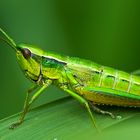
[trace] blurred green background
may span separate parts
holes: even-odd
[[[15,41],[17,44],[22,42],[26,43],[35,44],[46,50],[54,51],[63,54],[89,59],[101,64],[114,67],[115,68],[130,72],[140,68],[140,19],[140,1],[136,0],[103,0],[99,1],[91,0],[42,0],[0,0],[0,27],[4,29]],[[26,91],[31,85],[30,81],[24,77],[16,61],[16,58],[13,50],[2,43],[0,43],[0,119],[21,111]],[[68,95],[67,94],[54,87],[50,87],[48,91],[34,104],[39,105]]]

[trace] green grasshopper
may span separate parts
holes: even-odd
[[[43,50],[32,45],[24,44],[16,45],[14,41],[0,28],[0,31],[4,37],[0,38],[7,44],[16,52],[17,60],[23,72],[27,78],[31,80],[35,85],[29,89],[27,93],[23,111],[20,117],[18,122],[11,125],[10,128],[13,129],[21,124],[24,120],[25,116],[29,110],[31,105],[42,93],[46,88],[52,84],[56,85],[58,87],[69,94],[76,99],[81,103],[84,104],[92,120],[95,127],[97,128],[91,109],[99,113],[110,115],[113,118],[117,117],[113,113],[106,111],[100,109],[97,105],[104,105],[102,104],[108,105],[140,107],[140,77],[133,74],[131,74],[108,67],[97,64],[91,61],[78,58],[61,55]],[[37,89],[39,88],[34,94],[30,99],[30,93]],[[136,74],[139,74],[140,72],[137,70]]]

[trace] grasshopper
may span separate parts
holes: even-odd
[[[95,127],[97,128],[94,117],[91,110],[92,109],[98,113],[110,115],[113,118],[117,117],[113,113],[100,109],[98,105],[111,105],[131,107],[140,107],[140,77],[136,75],[140,73],[138,70],[134,73],[129,74],[129,73],[114,69],[110,67],[100,65],[91,61],[82,59],[75,57],[71,57],[54,53],[47,51],[43,51],[43,50],[32,45],[27,44],[23,44],[17,45],[0,27],[0,31],[4,37],[1,37],[0,39],[6,43],[15,51],[19,65],[25,76],[29,79],[35,84],[30,88],[27,93],[23,111],[18,121],[10,126],[11,129],[13,129],[21,124],[24,120],[25,116],[29,110],[31,105],[42,93],[46,88],[52,84],[58,87],[69,94],[81,103],[84,104],[88,112]],[[29,96],[31,92],[35,91],[38,87],[39,88],[31,97]]]

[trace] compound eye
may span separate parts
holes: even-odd
[[[25,48],[21,50],[22,53],[25,59],[29,59],[31,56],[31,51],[29,49]]]

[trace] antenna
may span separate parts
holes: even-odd
[[[7,38],[5,39],[1,37],[0,38],[2,41],[3,41],[15,50],[16,50],[16,45],[14,41],[5,33],[7,32],[4,32],[0,27],[0,32]]]

